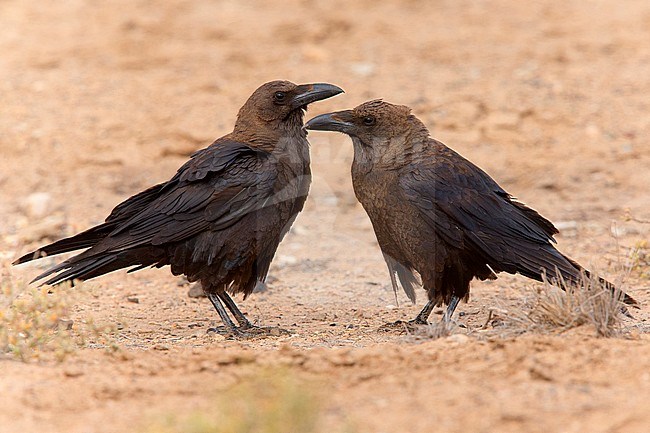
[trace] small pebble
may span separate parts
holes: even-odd
[[[470,338],[466,335],[462,334],[455,334],[446,338],[447,341],[459,344],[464,344],[468,342]]]
[[[48,193],[42,192],[36,192],[29,195],[25,200],[25,210],[27,214],[30,218],[37,219],[41,218],[45,216],[50,213],[51,209],[52,200],[52,196]]]
[[[59,319],[58,324],[59,327],[66,330],[71,330],[73,327],[73,320],[69,319]]]
[[[72,366],[65,368],[64,372],[63,372],[66,377],[68,377],[72,378],[82,376],[84,373],[80,368]]]
[[[190,287],[188,291],[188,297],[193,298],[199,298],[206,297],[206,295],[200,283],[196,283],[191,286]]]
[[[371,75],[376,71],[376,66],[374,63],[366,62],[355,62],[350,65],[350,70],[355,74],[361,77],[366,77]]]
[[[578,229],[578,225],[577,221],[556,221],[558,222],[554,223],[555,227],[559,230],[561,231],[566,230],[576,230]]]
[[[61,236],[66,223],[65,218],[61,215],[49,215],[26,227],[24,231],[21,231],[21,241],[26,242],[31,242],[40,241],[46,238],[53,238]]]

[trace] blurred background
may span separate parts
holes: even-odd
[[[572,219],[581,208],[600,216],[629,207],[636,214],[650,216],[646,191],[650,124],[650,5],[645,1],[626,1],[624,7],[613,1],[568,2],[460,1],[284,1],[131,1],[100,2],[76,0],[46,2],[0,1],[0,100],[0,189],[3,221],[8,224],[19,200],[34,191],[47,191],[70,212],[84,214],[95,206],[105,209],[125,195],[170,176],[187,155],[231,130],[238,108],[259,84],[276,78],[299,82],[328,81],[342,86],[348,94],[314,105],[307,117],[329,110],[351,107],[374,97],[410,106],[438,138],[481,166],[511,191],[555,219]],[[347,173],[351,150],[348,140],[333,134],[311,133],[317,187],[351,195]]]
[[[285,0],[184,0],[44,1],[0,0],[0,283],[28,280],[52,260],[12,269],[8,263],[29,249],[100,223],[117,203],[149,186],[169,179],[192,152],[231,131],[238,109],[261,83],[277,79],[338,84],[347,93],[312,105],[306,117],[352,107],[375,97],[410,106],[436,137],[481,167],[510,192],[558,224],[560,250],[618,282],[626,266],[630,293],[648,306],[650,202],[650,2],[646,0],[535,1],[493,0]],[[559,341],[547,336],[494,344],[472,338],[410,346],[398,337],[375,332],[381,323],[413,316],[423,304],[410,306],[402,293],[398,307],[368,219],[353,195],[349,172],[353,149],[348,138],[339,134],[310,132],[314,179],[307,205],[279,250],[271,270],[270,290],[239,304],[254,322],[285,327],[297,333],[292,339],[241,343],[215,340],[204,332],[215,315],[206,301],[187,298],[185,283],[164,270],[117,273],[87,284],[70,309],[72,331],[83,334],[84,322],[108,323],[118,355],[110,357],[96,349],[111,345],[88,336],[74,361],[54,369],[4,363],[2,406],[0,428],[16,422],[17,431],[131,431],[146,409],[154,413],[205,407],[220,388],[236,381],[254,357],[307,370],[335,388],[326,388],[333,402],[325,415],[339,419],[352,412],[362,431],[430,431],[434,414],[438,431],[624,431],[620,425],[647,431],[647,399],[638,380],[647,380],[647,340],[595,342],[582,334]],[[474,283],[472,300],[458,309],[470,329],[487,325],[497,301],[521,310],[527,279],[503,275],[498,281]],[[622,422],[634,410],[639,429]],[[645,309],[635,313],[639,324],[650,319]],[[358,355],[330,351],[341,346]],[[294,352],[273,351],[286,343]]]

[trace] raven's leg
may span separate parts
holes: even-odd
[[[447,307],[447,309],[443,317],[443,322],[448,323],[450,322],[454,312],[460,300],[459,296],[453,295]]]
[[[427,302],[427,303],[416,317],[416,318],[410,321],[409,323],[426,325],[427,323],[428,325],[428,319],[435,305],[435,303],[431,300]]]
[[[238,308],[230,296],[224,292],[220,292],[216,294],[208,294],[208,297],[216,308],[225,326],[225,330],[231,334],[239,338],[254,338],[266,336],[273,336],[290,335],[290,331],[275,327],[259,327],[252,324]],[[238,328],[228,315],[222,303],[222,301],[231,312],[240,325]],[[209,331],[213,331],[219,333],[223,333],[220,328],[224,327],[210,328]]]
[[[404,330],[409,331],[413,331],[417,330],[420,325],[428,325],[428,319],[436,303],[432,301],[428,301],[421,311],[414,319],[407,321],[400,320],[382,325],[379,329],[381,331],[392,332],[390,331],[397,330],[403,332]]]
[[[207,296],[217,311],[227,331],[228,331],[232,334],[238,336],[242,333],[229,316],[227,312],[222,304],[220,299],[218,295],[208,291]],[[215,328],[211,330],[216,330]]]
[[[428,319],[435,305],[433,301],[429,301],[420,312],[415,319],[411,320],[410,323],[419,324],[428,324]],[[460,300],[459,296],[453,295],[449,303],[446,311],[443,317],[443,322],[449,323],[454,312]]]
[[[246,317],[240,310],[232,298],[225,292],[220,292],[216,295],[220,298],[236,319],[242,330],[247,329],[253,328],[255,327]]]
[[[379,329],[383,331],[390,331],[396,329],[403,331],[404,330],[408,331],[417,329],[416,325],[428,325],[428,319],[435,305],[434,301],[428,301],[427,303],[418,315],[413,319],[407,322],[401,321],[401,320],[381,326]],[[453,295],[449,303],[446,311],[443,316],[442,323],[447,325],[451,323],[451,318],[460,300],[458,296]],[[459,326],[464,327],[464,325],[460,325]]]

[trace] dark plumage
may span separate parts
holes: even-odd
[[[344,132],[351,137],[354,147],[352,175],[355,194],[369,215],[391,276],[393,288],[397,290],[396,273],[409,299],[414,300],[417,281],[413,271],[419,272],[430,301],[413,322],[425,324],[433,307],[445,303],[448,307],[445,318],[449,320],[459,300],[468,299],[470,282],[473,278],[494,280],[499,272],[517,273],[541,281],[545,273],[551,281],[561,278],[575,284],[587,271],[555,248],[553,236],[558,232],[552,223],[507,193],[485,172],[440,142],[432,138],[423,123],[410,113],[410,108],[379,101],[370,101],[350,110],[321,115],[307,122],[306,129]],[[637,304],[632,298],[623,293],[623,301],[628,304]],[[601,280],[611,290],[616,290],[612,284]]]
[[[258,281],[264,281],[278,245],[303,207],[311,182],[309,147],[303,127],[304,110],[309,103],[328,98],[342,92],[341,88],[328,84],[296,85],[286,81],[274,81],[263,85],[256,90],[240,110],[232,133],[218,139],[207,148],[197,151],[170,180],[145,190],[115,207],[104,223],[79,234],[43,247],[16,260],[14,264],[24,263],[42,257],[86,248],[90,248],[35,277],[35,281],[49,277],[44,284],[56,284],[68,281],[90,279],[121,268],[131,268],[129,272],[152,266],[158,268],[169,264],[174,275],[185,274],[190,281],[199,281],[230,332],[237,334],[251,331],[253,327],[226,292],[250,294]],[[236,327],[224,309],[224,303],[241,326]]]

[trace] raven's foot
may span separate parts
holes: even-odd
[[[228,335],[231,333],[231,329],[225,326],[221,325],[222,326],[211,327],[213,328],[208,328],[206,332],[209,333],[215,333],[221,335]]]
[[[384,332],[388,332],[402,334],[429,334],[431,333],[445,335],[455,327],[466,328],[466,325],[452,320],[447,321],[443,320],[435,323],[430,323],[416,319],[405,321],[399,320],[395,322],[385,324],[379,327],[377,331]]]
[[[220,326],[207,329],[208,333],[214,332],[220,335],[224,335],[227,339],[251,339],[269,337],[273,337],[291,335],[290,331],[277,327],[260,327],[252,325],[248,326],[243,326],[230,328],[225,326]]]
[[[384,324],[378,328],[378,331],[383,332],[394,332],[402,334],[405,333],[413,333],[419,330],[424,326],[428,325],[427,321],[423,321],[416,319],[408,321],[399,320],[394,322]]]
[[[219,293],[208,292],[207,295],[210,300],[217,311],[224,325],[217,327],[208,329],[208,332],[215,332],[229,339],[244,339],[261,338],[271,336],[291,335],[289,331],[276,327],[258,327],[252,324],[238,308],[230,296],[225,292],[217,292]],[[228,308],[235,318],[239,326],[235,325],[234,321],[230,318],[223,304]]]
[[[279,327],[258,327],[253,325],[249,327],[241,330],[252,338],[257,337],[269,337],[287,336],[293,334],[290,331]]]

